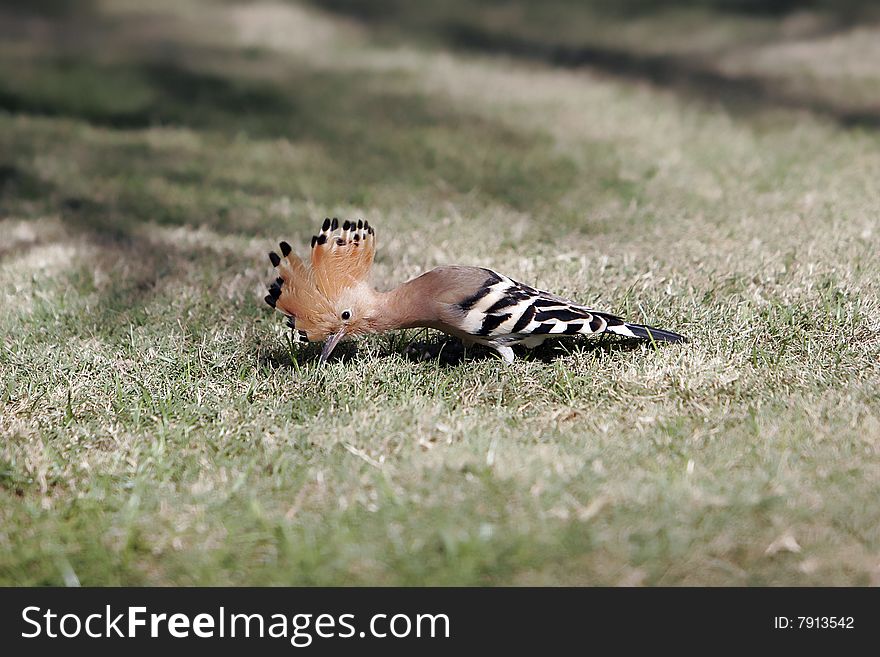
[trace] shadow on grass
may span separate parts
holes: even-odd
[[[460,340],[440,334],[424,340],[414,340],[399,347],[393,346],[388,350],[383,350],[381,357],[387,357],[396,354],[414,363],[437,363],[444,367],[459,367],[471,362],[494,360],[501,366],[507,366],[493,349],[480,345],[465,346]],[[589,354],[607,354],[637,350],[646,343],[642,340],[627,338],[620,339],[607,336],[592,339],[582,339],[566,338],[547,342],[535,349],[515,347],[516,358],[528,361],[537,361],[548,364],[576,353]],[[317,366],[323,343],[308,344],[285,348],[275,347],[259,353],[258,359],[264,364],[274,367],[286,367]],[[345,342],[338,346],[327,361],[346,363],[358,357],[357,342]]]
[[[127,64],[100,64],[87,57],[48,57],[29,63],[31,79],[17,86],[8,81],[0,86],[0,109],[13,113],[79,119],[96,126],[120,129],[132,129],[166,125],[182,125],[199,129],[229,129],[259,136],[277,136],[288,133],[296,113],[293,101],[269,85],[214,74],[189,70],[182,65],[166,62],[138,62]]]
[[[626,338],[620,339],[607,336],[601,336],[597,338],[562,338],[555,340],[549,340],[536,348],[514,347],[516,358],[528,361],[537,361],[548,364],[576,353],[593,354],[601,352],[607,354],[623,351],[631,351],[641,347],[645,342],[641,340]],[[464,346],[460,340],[443,336],[434,339],[412,342],[402,352],[407,359],[417,362],[433,361],[449,367],[459,366],[469,361],[480,361],[490,359],[498,360],[500,364],[504,364],[499,355],[493,349],[480,345]]]
[[[75,13],[79,15],[92,14],[95,10],[96,0],[78,0],[74,4],[68,0],[4,0],[3,9],[13,14],[51,18],[68,17]]]
[[[35,275],[32,289],[52,292],[34,296],[33,323],[47,328],[38,338],[53,343],[71,336],[126,339],[131,327],[171,323],[177,315],[163,311],[185,303],[181,327],[192,326],[197,333],[228,316],[230,306],[242,302],[222,291],[232,275],[216,276],[217,268],[245,271],[252,263],[243,262],[239,255],[209,240],[176,239],[174,234],[157,233],[151,226],[129,221],[116,221],[119,215],[113,207],[90,198],[65,197],[60,200],[60,224],[51,220],[47,235],[38,230],[27,233],[29,239],[0,241],[0,262],[21,257],[35,249],[55,245],[69,246],[76,251],[90,253],[88,257],[75,255],[69,264],[50,276]],[[255,294],[252,304],[255,308],[259,300]]]
[[[257,359],[261,364],[270,366],[274,368],[291,368],[296,369],[307,366],[317,368],[323,346],[322,342],[303,344],[294,344],[290,341],[284,347],[272,346],[258,350]],[[356,358],[358,353],[358,348],[356,342],[343,342],[336,347],[327,362],[332,363],[337,362],[346,363]],[[273,320],[278,318],[273,316]]]
[[[316,4],[328,9],[343,12],[360,20],[371,22],[387,22],[389,18],[398,19],[403,18],[402,24],[422,23],[453,14],[466,14],[485,5],[498,4],[516,8],[525,15],[531,9],[549,8],[563,18],[566,11],[589,11],[599,15],[613,16],[619,18],[635,18],[665,11],[697,8],[720,13],[779,17],[802,10],[820,10],[834,15],[839,22],[853,21],[865,12],[873,9],[876,3],[872,0],[579,0],[575,3],[568,0],[506,0],[494,3],[480,3],[473,0],[449,0],[438,10],[431,11],[413,4],[408,0],[311,0]]]
[[[53,185],[41,179],[37,176],[17,166],[10,164],[0,164],[0,201],[6,197],[27,200],[35,200],[43,197],[52,192]]]
[[[415,33],[428,36],[454,48],[493,55],[504,55],[564,68],[586,67],[612,76],[646,82],[695,100],[720,104],[734,114],[747,115],[769,109],[806,111],[829,119],[844,127],[880,128],[880,110],[847,107],[844,99],[832,99],[786,90],[777,78],[754,75],[729,75],[694,57],[659,54],[647,54],[593,44],[574,46],[557,42],[551,36],[541,39],[494,27],[490,14],[481,14],[476,5],[458,2],[451,8],[435,10],[429,13],[415,12],[409,4],[394,0],[365,2],[361,0],[312,0],[321,8],[408,35]],[[824,1],[782,0],[766,3],[759,0],[717,0],[699,4],[702,10],[781,17],[802,9],[820,10],[830,18],[816,35],[829,36],[850,28],[863,16],[872,16],[873,4],[862,0],[837,3]],[[650,16],[655,12],[672,8],[695,9],[698,3],[683,0],[663,3],[641,0],[618,3],[595,1],[581,4],[558,2],[557,22],[562,23],[566,16],[583,19],[591,14],[611,16],[620,21]],[[541,8],[541,3],[525,0],[515,0],[509,4],[510,12],[527,18],[536,12],[545,17],[550,12]]]
[[[400,82],[379,73],[318,71],[292,63],[283,83],[195,70],[185,63],[149,62],[106,65],[82,57],[74,60],[51,58],[21,64],[25,71],[0,77],[0,109],[9,113],[73,119],[111,130],[137,130],[160,126],[184,127],[202,133],[209,139],[282,139],[319,151],[307,170],[291,170],[288,179],[281,179],[277,171],[267,170],[264,183],[251,190],[260,195],[294,194],[322,203],[367,205],[383,189],[413,189],[412,193],[439,196],[472,194],[525,211],[547,206],[577,182],[576,169],[568,158],[555,151],[551,140],[543,135],[526,134],[480,116],[460,111],[441,101],[401,89]],[[199,162],[202,170],[164,159],[146,144],[138,151],[100,144],[112,157],[88,159],[89,173],[100,178],[124,179],[116,201],[138,219],[162,220],[167,214],[171,223],[189,222],[192,217],[174,217],[167,204],[145,194],[139,184],[146,175],[156,174],[198,196],[213,182],[228,189],[244,189],[240,180],[213,180],[211,161]],[[608,158],[610,146],[597,145],[596,159]],[[216,216],[208,218],[212,226],[224,228]],[[197,57],[214,56],[203,52]]]
[[[572,47],[547,43],[495,32],[464,24],[454,24],[445,28],[450,42],[463,49],[540,61],[562,68],[589,67],[611,75],[647,82],[655,86],[672,90],[684,96],[711,103],[719,103],[732,113],[744,115],[769,109],[782,109],[808,112],[831,120],[843,127],[863,127],[875,129],[880,127],[880,112],[849,108],[829,100],[787,92],[776,79],[750,75],[729,75],[707,67],[694,59],[676,56],[641,54],[608,48],[588,46]]]

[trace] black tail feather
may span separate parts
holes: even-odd
[[[656,328],[644,325],[625,323],[626,328],[634,334],[634,336],[642,339],[674,343],[681,342],[688,342],[688,338],[677,333]]]

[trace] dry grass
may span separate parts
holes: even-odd
[[[880,582],[880,327],[879,134],[867,124],[847,125],[825,107],[738,106],[593,67],[563,68],[517,55],[459,52],[421,23],[408,37],[351,13],[283,3],[106,3],[87,16],[8,14],[0,61],[0,508],[0,582],[11,584],[864,584]],[[520,279],[691,336],[691,344],[658,349],[611,341],[571,343],[519,359],[512,368],[480,352],[462,362],[454,344],[421,332],[371,338],[319,369],[314,348],[292,348],[282,322],[260,302],[270,271],[264,254],[281,238],[304,247],[317,221],[326,216],[364,216],[380,230],[375,282],[386,288],[433,266],[453,262],[491,266]],[[822,94],[803,80],[835,77],[836,67],[793,73],[831,51],[838,62],[864,62],[864,25],[829,45],[811,26],[827,24],[819,13],[797,30],[777,17],[730,18],[703,11],[642,18],[628,26],[619,44],[641,54],[668,51],[668,36],[700,19],[714,25],[697,45],[725,75],[787,76],[804,99]],[[542,22],[511,10],[504,23],[531,39],[548,38]]]

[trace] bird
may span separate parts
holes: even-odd
[[[488,268],[456,265],[439,266],[387,292],[377,291],[368,281],[376,250],[375,228],[362,219],[340,223],[338,218],[325,218],[318,234],[312,237],[310,263],[305,265],[286,241],[279,242],[281,254],[269,252],[269,260],[278,273],[264,300],[272,307],[286,315],[296,342],[325,342],[318,363],[324,363],[340,341],[368,334],[419,327],[432,328],[459,338],[467,345],[476,343],[491,348],[509,365],[515,361],[514,346],[537,347],[546,340],[583,335],[612,334],[658,342],[686,342],[687,338],[677,333],[627,321],[615,315],[590,308],[576,302],[522,283]]]

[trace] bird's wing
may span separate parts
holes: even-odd
[[[478,339],[514,344],[530,336],[590,334],[608,331],[630,336],[625,323],[621,318],[585,307],[572,301],[529,286],[487,269],[480,269],[482,282],[456,304],[460,311],[459,328]]]

